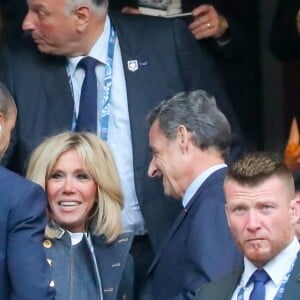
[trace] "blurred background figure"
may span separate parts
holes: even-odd
[[[48,224],[43,244],[52,273],[54,285],[57,291],[57,300],[66,300],[71,294],[73,300],[78,299],[133,299],[133,266],[129,251],[132,241],[132,234],[122,233],[120,212],[123,205],[123,200],[117,170],[111,153],[107,145],[95,135],[88,133],[78,133],[66,132],[45,140],[33,153],[29,163],[27,177],[44,188],[48,197]]]
[[[282,112],[284,116],[284,134],[287,141],[283,150],[285,162],[294,175],[296,189],[298,190],[300,179],[300,143],[299,134],[300,106],[300,59],[300,0],[278,0],[272,22],[269,44],[271,50],[276,59],[281,62],[282,74],[283,95],[284,99],[282,107]]]
[[[269,46],[271,51],[277,60],[281,63],[282,73],[283,100],[282,109],[284,124],[284,134],[287,140],[290,134],[291,124],[296,122],[292,121],[294,117],[299,124],[300,116],[300,83],[299,85],[300,72],[300,0],[278,0],[272,22],[270,34]],[[295,128],[294,124],[291,128]]]
[[[27,5],[26,0],[0,0],[0,10],[2,18],[3,25],[2,36],[5,40],[14,41],[18,39],[22,36],[22,22],[27,10]]]
[[[300,56],[300,0],[278,0],[273,21],[270,39],[270,47],[274,55],[279,59],[284,61],[298,59]]]
[[[53,287],[49,287],[50,281],[50,276],[44,252],[42,246],[43,234],[46,221],[45,216],[46,205],[47,201],[44,192],[39,186],[0,166],[0,191],[1,195],[0,208],[0,299],[16,299],[20,300],[37,299],[54,299],[55,294]],[[11,132],[15,125],[17,110],[13,99],[11,95],[2,83],[0,83],[0,161],[8,147],[10,140]]]
[[[300,170],[300,143],[298,123],[295,117],[294,119],[293,117],[291,126],[288,140],[286,146],[284,150],[284,156],[285,162],[294,175],[298,174]]]

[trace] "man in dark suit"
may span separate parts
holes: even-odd
[[[139,15],[111,14],[107,15],[107,1],[85,0],[78,5],[69,0],[28,0],[29,9],[23,23],[23,29],[30,33],[39,50],[29,41],[7,50],[2,59],[1,74],[15,97],[19,112],[17,125],[15,145],[7,157],[9,167],[19,172],[23,171],[29,154],[45,137],[76,128],[76,120],[79,112],[80,92],[85,72],[77,65],[82,56],[90,56],[101,62],[95,69],[99,88],[98,99],[98,113],[102,114],[101,97],[104,89],[111,85],[111,110],[109,119],[108,140],[118,167],[125,199],[125,206],[123,211],[124,229],[135,233],[134,245],[148,243],[143,247],[138,247],[140,255],[133,254],[135,258],[140,257],[143,262],[152,260],[149,250],[149,243],[144,241],[149,236],[155,250],[180,211],[180,205],[171,199],[165,198],[159,184],[147,178],[146,174],[150,156],[148,152],[147,127],[145,121],[146,114],[161,100],[181,91],[204,88],[217,97],[219,107],[226,115],[231,123],[234,134],[231,152],[231,160],[239,155],[241,148],[240,133],[231,107],[212,69],[209,58],[199,48],[193,37],[180,20],[160,20]],[[112,82],[104,86],[103,74],[110,61],[113,62]],[[117,35],[114,46],[114,55],[113,60],[107,58],[111,32]],[[99,115],[98,124],[103,120]],[[145,270],[150,266],[145,264]]]
[[[199,291],[195,299],[199,300],[256,299],[273,299],[294,300],[299,299],[300,288],[299,277],[300,267],[299,244],[295,234],[295,225],[299,217],[296,207],[295,192],[293,176],[280,157],[263,153],[253,153],[248,155],[233,165],[228,171],[224,185],[226,200],[226,210],[229,227],[238,246],[244,255],[244,264],[235,272],[219,280],[204,286]],[[260,293],[259,298],[253,298],[254,293]]]
[[[45,220],[46,198],[43,191],[39,186],[0,166],[0,191],[1,195],[0,208],[0,299],[16,299],[20,300],[39,299],[54,299],[54,288],[49,286],[50,282],[49,266],[47,266],[45,254],[42,247],[43,235],[45,224]],[[11,132],[15,124],[16,116],[17,112],[15,104],[8,90],[0,82],[0,159],[1,159],[9,144]]]
[[[181,200],[183,208],[157,253],[155,258],[148,272],[145,286],[142,291],[141,299],[172,299],[181,294],[188,294],[206,283],[234,270],[242,261],[241,256],[233,241],[227,224],[224,206],[225,200],[223,189],[223,183],[227,169],[224,161],[229,149],[231,137],[229,122],[216,106],[214,98],[203,91],[194,91],[189,93],[181,93],[168,100],[162,102],[149,114],[149,141],[153,156],[149,166],[148,173],[149,177],[161,177],[165,194]]]

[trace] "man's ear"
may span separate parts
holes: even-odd
[[[292,200],[290,206],[291,213],[292,223],[295,224],[297,223],[300,217],[300,202],[299,193],[297,196],[297,193],[295,199]]]
[[[177,129],[177,140],[181,148],[184,149],[186,148],[189,140],[189,133],[184,125],[179,125]]]
[[[79,32],[83,32],[87,26],[89,22],[91,15],[91,9],[87,6],[81,5],[77,7],[74,13],[75,14],[76,22],[76,27]]]

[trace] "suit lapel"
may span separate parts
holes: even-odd
[[[188,214],[189,210],[186,208],[182,210],[171,228],[166,238],[157,252],[157,253],[147,273],[147,275],[148,277],[153,270],[160,259],[162,254],[163,254],[164,250],[167,245],[169,241],[175,233],[185,218]]]
[[[242,265],[232,273],[232,276],[227,276],[224,282],[224,286],[220,286],[220,289],[218,289],[219,294],[221,291],[221,294],[218,299],[221,300],[230,300],[235,290],[238,285],[241,278],[242,274],[244,270],[244,266]]]
[[[298,255],[286,286],[284,293],[282,297],[282,300],[299,300],[300,298],[300,255],[298,251]]]

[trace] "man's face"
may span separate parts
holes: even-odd
[[[295,209],[295,204],[289,191],[284,181],[276,175],[256,186],[239,185],[236,181],[230,179],[225,182],[226,208],[228,223],[233,236],[238,246],[243,253],[252,263],[258,267],[263,266],[285,248],[291,241],[294,235],[294,225],[297,219],[297,213]]]
[[[148,176],[153,177],[162,177],[162,181],[165,195],[173,197],[179,199],[182,197],[184,192],[180,186],[180,169],[182,168],[182,164],[180,161],[181,153],[180,149],[177,144],[176,139],[172,140],[168,140],[164,134],[160,131],[158,121],[155,121],[152,125],[149,132],[149,142],[153,157],[149,165],[148,172]]]
[[[72,55],[72,48],[77,39],[76,26],[76,14],[74,13],[68,14],[66,6],[66,0],[27,0],[28,8],[28,12],[23,22],[23,30],[31,33],[32,37],[38,48],[43,53],[59,55]]]

